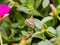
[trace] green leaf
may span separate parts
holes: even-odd
[[[17,28],[18,23],[12,23],[11,26],[13,28]]]
[[[43,0],[43,5],[42,3],[44,9],[45,8],[49,5],[49,0]]]
[[[59,39],[57,38],[51,38],[50,41],[54,43]]]
[[[40,17],[44,17],[41,13],[34,9],[35,10],[31,10],[33,13],[33,15],[40,16]]]
[[[12,28],[11,27],[11,31],[10,38],[9,39],[13,37],[14,37],[14,36],[16,33],[16,31]]]
[[[32,45],[39,45],[36,43],[32,43]]]
[[[30,9],[26,7],[22,6],[21,7],[16,9],[19,11],[22,11],[30,15],[40,16],[43,17],[43,15],[39,12],[34,9]]]
[[[34,5],[34,0],[20,0],[21,3],[25,5],[35,6]]]
[[[60,5],[58,5],[57,8],[58,13],[60,13]]]
[[[12,39],[9,40],[12,42],[20,41],[22,39],[20,37],[16,37]]]
[[[36,19],[34,19],[34,23],[37,28],[41,29],[42,27],[42,22],[40,20]]]
[[[6,20],[4,20],[4,21],[1,25],[4,29],[7,35],[10,35],[7,33],[10,33],[9,30],[11,28],[11,24],[8,24],[10,23]]]
[[[21,7],[16,9],[19,11],[22,11],[28,14],[32,14],[32,13],[27,7],[21,6]]]
[[[43,1],[41,0],[36,0],[35,3],[35,8],[37,9],[41,3]]]
[[[48,33],[50,37],[56,37],[56,30],[52,27],[48,27],[46,31],[47,33],[47,35]]]
[[[25,24],[23,21],[21,21],[17,23],[12,23],[12,26],[11,24],[12,28],[24,28]]]
[[[32,39],[33,38],[30,38],[26,41],[27,45],[31,45]]]
[[[56,29],[57,36],[60,36],[60,24]]]
[[[28,38],[29,36],[29,35],[26,31],[22,31],[20,32]]]
[[[14,18],[15,17],[18,22],[20,21],[24,21],[25,19],[19,12],[15,12],[14,16],[15,14]]]
[[[46,41],[42,41],[37,44],[39,45],[55,45],[48,40],[44,40]]]
[[[39,38],[44,40],[45,38],[44,34],[43,34],[40,32],[36,32],[32,35],[32,39],[34,37]]]
[[[50,32],[54,34],[56,34],[56,30],[52,27],[48,27],[48,29],[46,31]]]
[[[27,1],[27,5],[34,6],[34,0],[25,0]]]
[[[54,17],[53,19],[47,22],[46,23],[47,26],[50,27],[48,26],[54,27],[56,25],[57,21],[56,17],[55,19]]]
[[[46,17],[41,20],[43,24],[47,22],[48,21],[52,20],[54,18],[50,16],[49,16],[47,17]]]
[[[20,21],[17,26],[19,28],[24,28],[25,24],[23,21]]]
[[[14,14],[17,21],[17,23],[12,24],[13,27],[24,28],[25,24],[24,22],[25,18],[18,12],[14,12],[16,13]],[[14,27],[14,25],[15,25],[15,26]]]
[[[23,4],[27,3],[26,2],[26,0],[18,0]]]
[[[1,25],[0,28],[0,32],[2,33],[2,37],[6,40],[7,40],[8,36],[5,30]]]
[[[35,28],[36,33],[37,32],[42,30],[40,29],[36,27]]]

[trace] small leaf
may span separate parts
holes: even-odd
[[[18,0],[23,4],[27,3],[26,2],[26,0]]]
[[[43,24],[47,22],[48,21],[52,20],[54,18],[50,16],[49,16],[47,17],[46,17],[41,20]]]
[[[33,34],[32,37],[33,38],[34,37],[39,38],[44,40],[45,39],[44,34],[41,33],[41,32],[37,32]]]
[[[51,37],[56,37],[56,30],[52,27],[48,27],[47,31],[46,29],[47,34]]]
[[[37,28],[41,29],[42,27],[42,22],[40,20],[36,19],[34,19],[34,23]]]
[[[48,27],[48,29],[46,31],[50,32],[54,34],[56,34],[56,30],[52,27]]]
[[[13,28],[17,28],[18,23],[12,23],[11,26]]]
[[[19,28],[24,28],[25,24],[23,21],[20,21],[17,26]]]
[[[60,36],[60,24],[56,29],[57,36]]]
[[[44,40],[46,41],[42,41],[37,44],[39,45],[55,45],[48,40]]]
[[[35,3],[35,8],[37,9],[41,3],[43,1],[41,0],[36,0]]]
[[[28,5],[33,6],[34,6],[34,0],[26,0]]]
[[[51,42],[54,43],[59,39],[57,38],[54,38],[50,39]]]
[[[2,26],[0,26],[0,32],[2,33],[2,37],[6,40],[7,40],[8,36],[6,32]]]
[[[12,42],[18,41],[22,39],[20,37],[16,37],[12,39],[9,40]]]
[[[43,0],[43,5],[42,3],[44,9],[45,8],[49,5],[49,0]]]
[[[26,41],[27,45],[31,45],[32,39],[33,38],[30,38]]]
[[[14,12],[16,13],[14,15],[16,16],[14,16],[18,22],[20,21],[24,21],[25,18],[18,12]]]
[[[23,35],[25,35],[28,39],[29,35],[26,31],[25,31],[21,31]]]
[[[44,17],[41,13],[34,9],[35,10],[31,10],[33,13],[33,15],[40,16],[40,17]]]
[[[60,5],[58,5],[57,8],[58,13],[60,13]]]
[[[41,13],[34,9],[30,9],[26,7],[22,6],[16,9],[19,11],[22,11],[30,15],[40,16],[43,17],[43,15]]]

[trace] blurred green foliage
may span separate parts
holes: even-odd
[[[0,32],[2,32],[3,43],[6,44],[10,45],[8,44],[12,45],[10,44],[15,43],[19,44],[21,40],[21,36],[24,35],[26,36],[26,45],[60,45],[59,41],[60,43],[60,20],[56,17],[58,16],[60,19],[60,0],[11,0],[14,2],[14,6],[13,4],[9,5],[12,6],[13,5],[12,9],[9,14],[10,15],[6,17],[1,21],[0,22]],[[58,13],[58,14],[55,18],[55,16],[51,16],[50,13],[53,13],[49,5],[51,4],[49,3],[53,3],[56,8],[56,9]],[[28,18],[33,18],[34,24],[34,28],[31,28],[30,25],[26,25],[25,22],[26,19],[30,19]],[[8,5],[13,2],[9,2],[8,0],[0,0],[0,4],[8,4]],[[27,24],[29,24],[28,22]]]

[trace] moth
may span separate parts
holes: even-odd
[[[26,23],[29,27],[34,28],[34,23],[33,18],[29,18],[25,20],[25,25]]]

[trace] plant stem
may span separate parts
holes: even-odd
[[[1,45],[3,45],[2,36],[0,31],[0,41]]]
[[[11,8],[14,6],[15,2],[13,0],[9,0],[10,4],[9,2],[9,5]]]

